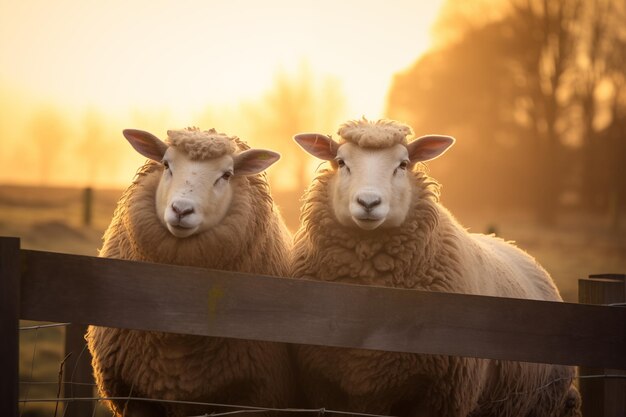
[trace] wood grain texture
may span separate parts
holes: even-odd
[[[17,416],[18,410],[18,395],[19,333],[20,291],[20,242],[18,238],[0,238],[0,369],[2,373],[0,380],[0,416]]]
[[[511,360],[626,369],[626,309],[622,308],[441,293],[298,280],[238,273],[24,250],[22,254],[22,318],[35,320],[66,321],[114,327],[307,344],[419,353],[452,355]]]
[[[584,417],[626,416],[626,379],[610,378],[612,379],[580,379],[580,391],[583,399],[582,408]],[[597,304],[610,304],[626,302],[626,275],[618,274],[598,274],[579,280],[579,299],[580,303]],[[585,367],[580,367],[579,372],[581,376],[604,374],[617,375],[626,375],[626,370]],[[621,331],[626,334],[626,328]],[[626,351],[621,352],[626,355]]]

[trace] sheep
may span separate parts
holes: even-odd
[[[279,159],[280,155],[269,150],[251,149],[238,138],[211,130],[201,131],[198,127],[169,131],[166,143],[146,131],[127,129],[122,133],[136,150],[149,159],[139,170],[133,182],[120,198],[110,225],[105,233],[99,256],[104,257],[284,276],[288,273],[288,254],[292,244],[290,235],[272,199],[265,174],[257,175]],[[138,397],[274,407],[288,407],[293,395],[293,373],[286,346],[281,344],[90,326],[86,335],[98,388],[103,397]],[[116,416],[172,416],[202,414],[214,410],[136,401],[112,401],[108,404]]]
[[[313,133],[298,134],[293,138],[306,152],[331,164],[319,173],[304,195],[301,213],[301,226],[294,236],[290,275],[297,278],[412,289],[556,301],[562,300],[548,273],[530,256],[512,244],[493,236],[468,233],[439,201],[439,184],[425,173],[423,162],[438,158],[456,141],[450,136],[429,135],[407,142],[413,130],[403,123],[390,120],[369,121],[364,119],[345,122],[338,130],[339,142],[326,135]],[[311,406],[350,411],[407,416],[547,416],[578,415],[580,402],[578,393],[571,383],[575,372],[572,367],[433,355],[398,353],[301,345],[294,348],[299,381]]]

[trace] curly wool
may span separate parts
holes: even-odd
[[[223,133],[219,133],[214,129],[203,131],[196,127],[191,127],[184,129],[167,131],[168,138],[165,142],[169,145],[182,150],[193,160],[204,160],[216,158],[228,154],[234,154],[238,147],[241,142],[239,138],[235,136],[229,136]]]
[[[466,232],[446,209],[438,203],[438,184],[421,171],[413,171],[413,194],[412,207],[403,225],[392,229],[364,231],[343,226],[335,219],[328,188],[335,171],[327,170],[320,173],[305,194],[301,217],[302,224],[294,239],[290,274],[294,277],[368,285],[450,292],[549,300],[561,300],[558,291],[543,269],[529,256],[510,244],[492,236],[473,235]],[[532,411],[534,416],[577,416],[580,404],[578,393],[570,384],[574,373],[571,367],[520,363],[434,355],[423,355],[308,346],[297,346],[296,355],[301,381],[312,407],[325,407],[356,412],[402,415],[419,414],[416,410],[432,415],[463,417],[469,415],[527,416]],[[511,395],[511,391],[528,393],[523,395]],[[548,389],[538,389],[547,384]]]
[[[420,277],[416,275],[408,278],[408,273],[419,269],[420,262],[437,250],[438,242],[431,242],[433,233],[439,221],[436,208],[432,203],[438,200],[438,184],[430,179],[421,171],[415,172],[413,207],[408,216],[403,227],[392,230],[380,229],[366,232],[345,227],[336,220],[328,191],[328,184],[334,174],[333,170],[323,170],[306,192],[301,214],[301,227],[295,235],[291,269],[292,276],[369,285],[382,285],[405,288],[426,288],[425,283],[431,288],[443,291],[451,289],[443,278],[435,275]],[[454,247],[450,247],[450,255],[453,261],[456,257]],[[441,242],[445,244],[452,243],[448,238]]]
[[[286,347],[280,344],[98,327],[91,325],[86,336],[93,359],[94,373],[101,395],[124,398],[132,389],[133,396],[237,404],[252,403],[259,406],[286,407],[293,396],[292,372]],[[229,211],[221,223],[202,233],[182,239],[172,236],[158,219],[153,198],[163,169],[158,163],[149,160],[138,172],[133,182],[120,199],[111,224],[105,234],[100,256],[105,257],[283,276],[288,272],[287,258],[291,245],[291,238],[272,199],[265,174],[231,178],[231,184],[235,190]],[[150,410],[150,414],[171,416],[205,414],[207,408],[168,405],[165,409]],[[132,415],[131,408],[140,413],[153,406],[147,403],[130,403],[126,415]],[[116,414],[122,416],[125,402],[111,401]],[[237,138],[231,141],[241,151],[249,148]]]
[[[412,130],[409,126],[396,121],[383,119],[375,121],[369,121],[364,117],[360,120],[354,120],[346,122],[340,126],[338,133],[344,141],[350,142],[364,148],[384,148],[393,146],[395,144],[407,144],[407,136],[413,134]]]

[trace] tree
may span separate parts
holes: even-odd
[[[626,62],[626,34],[622,28],[622,23],[626,17],[624,3],[614,0],[590,0],[584,4],[580,28],[581,36],[579,48],[578,73],[576,83],[577,100],[581,110],[582,118],[580,139],[582,167],[580,184],[582,201],[586,209],[592,211],[607,210],[617,195],[615,179],[620,176],[617,165],[626,162],[622,146],[624,139],[622,128],[624,113],[624,98]],[[602,118],[608,122],[598,123]]]
[[[480,166],[485,172],[475,181],[482,186],[500,180],[491,191],[479,190],[466,183],[474,197],[478,192],[483,201],[498,202],[498,195],[506,195],[509,201],[527,203],[533,207],[538,220],[548,224],[554,221],[562,179],[563,158],[562,145],[571,120],[569,112],[572,102],[571,85],[576,63],[575,48],[579,21],[581,0],[513,0],[489,22],[479,17],[480,24],[468,25],[465,34],[456,36],[456,41],[425,57],[406,73],[396,77],[389,97],[388,114],[410,120],[416,128],[430,130],[434,127],[460,136],[459,149],[466,143],[464,153],[457,149],[456,154]],[[520,196],[512,195],[512,190],[525,191],[530,201],[520,201]],[[460,160],[457,171],[470,164]],[[470,15],[461,14],[465,20]]]
[[[338,83],[335,79],[329,77],[316,81],[307,65],[303,64],[294,76],[280,71],[274,79],[274,84],[260,101],[243,105],[243,110],[248,126],[253,128],[255,138],[269,144],[283,155],[285,161],[273,171],[284,178],[290,178],[287,172],[296,173],[292,186],[301,191],[309,184],[311,170],[308,156],[292,141],[293,135],[305,131],[317,131],[331,134],[335,131],[343,114],[345,102]]]
[[[538,220],[545,224],[552,224],[555,219],[562,177],[560,169],[559,157],[566,120],[564,113],[570,104],[571,96],[571,86],[568,78],[574,71],[576,59],[575,48],[577,37],[576,30],[580,15],[581,0],[512,0],[512,8],[516,34],[520,37],[531,33],[529,53],[515,59],[520,76],[525,79],[526,87],[525,96],[528,100],[527,117],[530,119],[533,133],[530,138],[536,151],[537,161],[537,169],[533,171],[536,175],[533,182],[537,185],[534,206]]]
[[[522,192],[528,185],[527,169],[530,153],[521,151],[522,146],[521,139],[527,137],[529,121],[518,118],[525,101],[521,100],[524,85],[512,82],[516,76],[515,68],[508,57],[516,40],[509,20],[493,22],[471,29],[451,45],[429,53],[419,60],[408,70],[395,76],[388,98],[387,111],[389,117],[405,121],[412,125],[417,135],[434,132],[454,135],[459,139],[454,150],[433,164],[442,167],[438,177],[445,185],[445,198],[448,204],[461,204],[468,201],[487,207],[507,205],[516,206],[529,204],[525,199],[529,193]]]

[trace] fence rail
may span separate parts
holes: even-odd
[[[0,286],[3,302],[9,300],[0,319],[2,334],[8,334],[1,344],[0,369],[12,369],[17,363],[17,319],[55,321],[169,332],[293,343],[496,359],[586,366],[595,368],[626,369],[626,308],[419,291],[299,280],[196,268],[126,261],[19,249],[19,239],[0,238]],[[11,392],[12,406],[2,400],[0,415],[14,415],[17,401],[17,368],[14,373],[3,373],[0,382],[3,392]],[[14,300],[19,297],[19,314]]]

